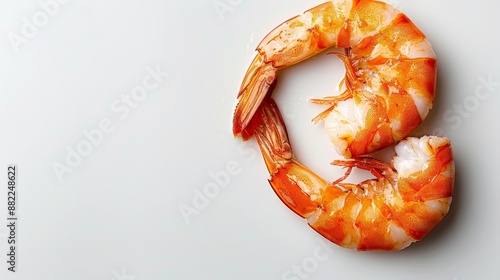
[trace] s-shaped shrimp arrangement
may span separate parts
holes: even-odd
[[[288,20],[272,30],[257,47],[257,53],[244,78],[238,95],[239,101],[233,118],[233,134],[246,140],[256,137],[270,176],[269,182],[280,199],[294,212],[307,220],[311,227],[326,238],[343,247],[361,250],[400,250],[425,237],[448,214],[454,187],[454,164],[450,140],[435,136],[407,137],[426,117],[433,104],[436,80],[436,58],[431,46],[423,33],[402,13],[386,3],[370,0],[334,0],[322,4]],[[332,165],[347,168],[345,175],[330,184],[296,160],[278,107],[271,97],[280,70],[305,60],[331,47],[344,49],[344,53],[335,52],[345,65],[346,73],[341,83],[340,94],[311,100],[315,103],[330,106],[313,120],[314,124],[323,120],[328,135],[338,152],[347,159],[333,161]],[[356,184],[343,182],[354,168],[368,170],[375,178]],[[390,164],[365,155],[394,144],[396,152]]]

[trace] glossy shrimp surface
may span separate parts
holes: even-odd
[[[311,100],[330,107],[313,119],[314,122],[323,121],[329,137],[340,154],[347,158],[368,154],[397,142],[405,137],[420,124],[427,115],[433,104],[436,78],[436,58],[431,46],[425,36],[404,14],[385,3],[371,0],[334,0],[322,4],[284,22],[269,33],[257,47],[257,54],[246,73],[238,94],[239,102],[236,108],[233,120],[233,133],[248,139],[253,132],[246,129],[264,99],[270,95],[277,80],[279,70],[296,64],[331,47],[343,48],[345,53],[335,53],[344,63],[346,71],[339,94]]]
[[[301,164],[295,159],[279,109],[273,100],[264,100],[251,123],[270,175],[269,183],[281,200],[293,211],[306,219],[311,227],[326,238],[343,247],[361,250],[400,250],[425,237],[447,214],[451,203],[454,184],[454,162],[450,143],[448,139],[434,136],[425,136],[421,138],[409,137],[395,146],[396,153],[390,164],[370,157],[360,157],[352,159],[333,161],[333,165],[347,168],[346,175],[333,183],[329,183]],[[370,171],[376,177],[357,184],[343,182],[354,167]]]

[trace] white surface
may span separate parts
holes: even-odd
[[[426,33],[433,45],[439,61],[438,88],[435,106],[425,123],[415,134],[434,133],[444,134],[452,140],[457,168],[455,197],[448,217],[424,240],[400,252],[357,252],[323,244],[320,237],[281,203],[266,182],[267,174],[255,142],[243,143],[231,136],[231,122],[237,90],[260,39],[279,23],[321,2],[292,0],[270,1],[139,1],[72,1],[59,7],[43,26],[16,49],[9,39],[9,33],[21,34],[25,16],[29,21],[43,10],[37,1],[6,1],[0,2],[0,171],[12,162],[18,165],[18,273],[7,272],[6,186],[0,192],[0,279],[295,279],[485,279],[496,278],[500,248],[498,165],[500,134],[498,128],[500,93],[498,13],[500,2],[476,3],[469,1],[392,1]],[[333,93],[343,66],[332,56],[320,56],[283,73],[276,95],[285,116],[297,156],[324,177],[333,179],[343,172],[328,165],[337,155],[320,126],[314,126],[308,121],[323,108],[308,103],[306,98]],[[97,129],[103,120],[114,128],[59,181],[52,167],[55,162],[65,164],[68,153],[86,140],[83,132]],[[192,206],[196,193],[215,181],[211,175],[232,172],[225,187],[187,223],[179,209],[182,204]],[[148,79],[147,67],[168,73],[127,115],[121,98]],[[495,81],[489,95],[480,79]],[[458,106],[467,106],[462,115],[453,111]],[[225,2],[227,10],[217,11]]]

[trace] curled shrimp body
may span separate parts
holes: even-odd
[[[447,214],[451,203],[454,184],[454,164],[451,146],[448,139],[434,136],[425,136],[421,138],[410,137],[398,143],[395,148],[396,154],[392,159],[391,164],[369,157],[361,157],[344,160],[336,160],[331,164],[348,168],[345,176],[330,184],[300,163],[294,157],[283,120],[275,103],[266,99],[257,111],[251,126],[255,134],[270,175],[269,183],[281,200],[293,211],[306,219],[311,227],[326,238],[343,247],[361,250],[400,250],[425,237]],[[376,177],[357,184],[343,182],[354,167],[370,171]]]
[[[239,102],[236,108],[233,120],[233,132],[235,136],[242,135],[244,139],[248,139],[252,133],[246,129],[262,101],[271,93],[280,69],[296,64],[331,47],[344,48],[346,53],[335,53],[345,65],[346,74],[343,80],[340,94],[319,99],[313,99],[312,102],[330,106],[327,110],[312,120],[316,122],[323,120],[330,138],[339,153],[348,158],[367,154],[395,143],[404,138],[421,123],[431,109],[434,98],[436,75],[436,58],[431,46],[425,36],[404,14],[385,3],[371,0],[334,0],[322,4],[284,22],[269,33],[257,47],[257,54],[246,73],[238,94]]]

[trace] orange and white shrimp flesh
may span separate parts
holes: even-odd
[[[284,22],[269,33],[257,47],[257,54],[250,66],[242,82],[238,96],[239,100],[233,119],[233,132],[235,136],[241,135],[247,140],[253,132],[246,129],[263,100],[270,95],[275,84],[280,70],[298,63],[332,47],[344,49],[344,53],[335,53],[345,65],[346,72],[339,94],[311,100],[330,107],[312,121],[324,120],[326,130],[331,140],[339,153],[347,158],[368,154],[397,142],[404,138],[421,123],[431,109],[434,99],[436,79],[436,57],[431,45],[424,34],[417,28],[407,16],[386,3],[370,0],[334,0],[322,4]]]
[[[448,139],[434,136],[425,136],[421,138],[410,137],[400,142],[395,146],[396,154],[392,159],[391,164],[369,157],[360,157],[352,159],[333,161],[333,165],[347,168],[346,175],[334,182],[329,183],[314,173],[295,159],[280,112],[274,101],[265,99],[262,103],[251,123],[270,175],[269,183],[281,200],[292,210],[306,220],[312,228],[329,240],[343,247],[361,250],[400,250],[425,237],[447,214],[451,204],[454,185],[454,164],[451,146]],[[357,184],[343,182],[354,167],[370,171],[376,177]]]

